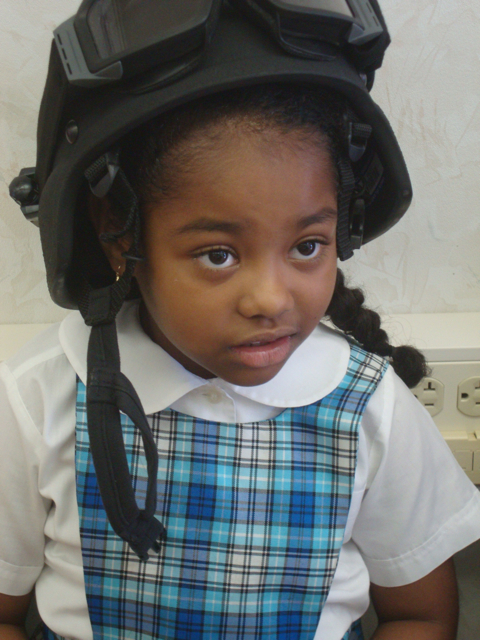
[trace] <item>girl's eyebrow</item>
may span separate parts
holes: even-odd
[[[218,232],[237,233],[242,229],[243,225],[239,223],[234,222],[220,221],[209,218],[201,218],[183,226],[175,232],[175,235],[179,235],[192,232]]]
[[[175,231],[175,235],[180,235],[195,232],[223,232],[235,234],[240,232],[244,229],[245,225],[241,223],[216,220],[211,218],[203,217],[191,222],[187,223]],[[310,215],[303,217],[298,221],[296,226],[300,230],[304,229],[314,224],[324,223],[332,220],[336,220],[337,216],[337,212],[334,208],[325,207],[320,211]]]
[[[311,225],[321,223],[329,222],[337,219],[337,211],[334,209],[329,207],[325,207],[318,212],[301,218],[297,224],[297,228],[300,230],[304,229]]]

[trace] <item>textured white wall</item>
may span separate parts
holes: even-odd
[[[45,275],[38,230],[24,219],[19,209],[8,195],[8,184],[18,173],[21,168],[35,165],[35,152],[36,120],[46,75],[49,52],[53,29],[77,10],[79,0],[0,0],[0,323],[33,323],[52,322],[62,318],[66,314],[50,300],[45,281]]]
[[[415,194],[414,203],[404,219],[389,233],[362,249],[345,267],[353,281],[364,286],[370,303],[388,313],[414,313],[480,311],[480,58],[479,54],[480,4],[477,0],[383,0],[382,5],[393,39],[383,67],[377,75],[374,96],[389,117],[398,136],[411,173]],[[18,208],[8,197],[8,184],[20,168],[34,164],[36,116],[45,78],[51,32],[55,26],[75,12],[79,0],[0,0],[0,323],[38,323],[55,321],[65,314],[49,300],[44,278],[44,271],[37,229],[24,220]]]
[[[347,268],[355,282],[365,285],[370,303],[390,313],[415,313],[480,311],[480,58],[479,54],[480,2],[474,0],[380,0],[392,35],[392,42],[372,94],[390,119],[400,141],[410,172],[414,189],[414,202],[403,220],[387,234],[363,248]]]

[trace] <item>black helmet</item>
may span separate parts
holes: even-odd
[[[11,187],[12,196],[23,205],[24,213],[39,224],[50,294],[56,303],[67,308],[77,308],[79,295],[73,271],[74,225],[79,193],[84,187],[86,170],[130,131],[165,111],[196,98],[234,88],[261,83],[305,83],[330,87],[347,98],[359,120],[350,123],[349,158],[354,161],[355,187],[349,191],[365,206],[364,219],[350,220],[349,229],[353,231],[353,249],[381,235],[397,222],[408,208],[412,196],[411,185],[401,151],[386,117],[370,96],[367,86],[372,84],[374,68],[380,66],[389,39],[385,28],[381,37],[376,39],[375,57],[364,44],[355,49],[370,56],[351,55],[351,50],[320,42],[319,53],[294,55],[257,24],[243,18],[224,4],[213,28],[211,15],[206,25],[201,58],[180,52],[181,64],[173,67],[169,62],[145,72],[108,83],[99,73],[90,82],[81,79],[74,85],[67,78],[69,67],[64,64],[69,51],[63,46],[68,36],[59,29],[52,47],[48,76],[39,118],[36,170],[24,170]],[[76,17],[77,22],[96,1],[85,0]],[[349,247],[339,250],[341,258],[351,257]],[[358,209],[349,197],[350,213]],[[220,2],[200,3],[212,5],[211,14]],[[251,4],[243,0],[235,0],[234,5]],[[371,1],[384,25],[378,5]]]
[[[383,234],[400,219],[410,205],[412,190],[402,154],[388,120],[369,95],[375,71],[381,64],[389,38],[377,0],[241,0],[177,0],[170,2],[135,0],[84,0],[77,15],[56,30],[39,118],[36,169],[24,169],[9,187],[11,193],[27,217],[39,224],[50,293],[56,303],[67,308],[78,308],[92,329],[88,351],[87,411],[92,454],[104,505],[113,528],[143,559],[164,530],[155,518],[156,447],[137,394],[127,379],[121,374],[114,318],[129,290],[138,241],[138,202],[119,164],[118,147],[124,135],[166,111],[200,97],[257,84],[282,83],[329,87],[345,97],[352,110],[346,125],[345,157],[339,162],[338,252],[341,259],[349,258],[353,249]],[[78,283],[90,257],[87,245],[78,240],[78,203],[88,183],[98,197],[117,189],[126,205],[126,218],[134,239],[123,277],[107,286]],[[149,469],[149,483],[145,510],[137,508],[126,461],[121,453],[123,439],[117,409],[127,414],[142,433]],[[150,27],[150,12],[163,12],[159,35]],[[178,27],[168,23],[176,9],[184,14]],[[124,19],[121,29],[108,30],[111,17]]]

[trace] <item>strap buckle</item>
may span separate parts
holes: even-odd
[[[349,122],[348,141],[348,149],[349,157],[352,162],[356,162],[361,159],[364,154],[370,137],[372,132],[372,128],[370,125],[356,122]]]
[[[352,249],[358,249],[362,246],[364,233],[365,209],[365,204],[363,199],[355,199],[352,205],[350,216],[350,232],[349,236]]]
[[[91,191],[96,197],[101,198],[107,195],[115,179],[120,167],[119,162],[120,149],[118,148],[107,152],[95,161],[85,172],[85,176],[89,184]]]

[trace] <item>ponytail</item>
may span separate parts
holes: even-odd
[[[381,327],[381,322],[379,314],[363,306],[365,299],[363,292],[357,288],[348,288],[345,284],[345,279],[342,271],[338,269],[334,293],[326,314],[334,325],[348,335],[352,337],[367,351],[384,357],[389,360],[398,376],[402,379],[409,388],[415,387],[428,373],[428,368],[423,354],[412,346],[403,346],[395,347],[391,345],[387,334]]]

